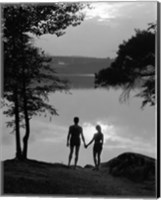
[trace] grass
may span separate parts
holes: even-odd
[[[109,173],[109,169],[108,164],[101,167],[99,171],[93,171],[92,168],[86,168],[78,167],[75,171],[73,168],[69,168],[65,165],[57,163],[48,163],[32,160],[20,161],[12,159],[14,160],[7,160],[3,162],[3,174],[4,178],[3,187],[3,195],[21,195],[25,196],[27,195],[38,196],[42,195],[49,196],[68,196],[91,197],[143,197],[155,197],[155,178],[138,182],[129,179],[125,177],[115,176]]]

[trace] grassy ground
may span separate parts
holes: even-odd
[[[109,170],[108,166],[101,167],[99,171],[95,171],[90,168],[85,168],[79,167],[75,170],[72,168],[68,168],[66,165],[45,163],[32,160],[24,161],[8,160],[3,163],[3,173],[4,177],[3,188],[3,195],[35,195],[39,196],[41,195],[58,196],[62,196],[95,197],[146,197],[155,197],[155,180],[148,180],[140,182],[133,181],[128,179],[124,177],[116,177],[109,174]]]

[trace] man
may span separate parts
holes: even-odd
[[[80,134],[84,143],[84,146],[86,146],[85,141],[83,134],[83,132],[82,127],[78,125],[79,121],[79,118],[78,117],[74,117],[74,125],[71,125],[69,128],[68,136],[67,137],[67,147],[70,146],[70,152],[69,157],[68,166],[70,166],[71,161],[74,149],[75,149],[75,160],[74,167],[75,169],[78,161],[78,160],[80,145],[81,143]]]

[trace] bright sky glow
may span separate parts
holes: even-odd
[[[106,123],[106,124],[100,121],[97,121],[96,124],[86,123],[88,122],[83,123],[83,129],[86,137],[89,142],[93,137],[94,135],[97,131],[95,127],[96,125],[100,125],[102,130],[102,132],[104,135],[104,143],[106,143],[106,141],[110,138],[112,138],[115,134],[115,129],[113,125],[108,125],[108,123]]]
[[[148,5],[148,3],[146,4],[143,2],[98,2],[94,3],[91,3],[91,9],[86,8],[84,11],[86,15],[85,20],[90,20],[95,18],[98,22],[108,21],[109,23],[112,19],[123,18],[133,18],[133,14],[132,16],[131,13],[134,13],[139,10],[137,9],[143,8],[141,9],[146,9]],[[152,11],[147,11],[147,13],[150,13]],[[137,17],[136,15],[135,17]]]
[[[90,20],[91,19],[96,18],[99,20],[97,21],[102,21],[114,18],[116,17],[116,11],[113,5],[106,3],[93,3],[91,6],[92,9],[85,9],[86,16],[86,20]]]

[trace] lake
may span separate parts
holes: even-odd
[[[94,78],[91,74],[83,75],[75,75],[71,74],[67,76],[62,75],[63,78],[69,78],[72,83],[72,87],[69,93],[61,92],[57,92],[53,94],[50,94],[49,100],[52,105],[56,108],[59,115],[51,118],[48,116],[34,117],[31,121],[31,134],[29,142],[29,158],[50,162],[56,162],[67,163],[69,150],[66,146],[67,135],[69,126],[73,123],[73,117],[77,115],[80,119],[80,124],[83,128],[84,135],[87,143],[92,139],[94,133],[96,132],[95,125],[100,124],[105,137],[103,153],[102,154],[102,163],[124,152],[138,152],[152,157],[156,157],[156,144],[155,121],[155,108],[147,106],[144,110],[141,110],[141,99],[135,97],[131,97],[126,103],[119,103],[119,97],[122,91],[112,89],[108,90],[104,89],[94,89]],[[3,126],[2,147],[2,158],[5,159],[14,157],[15,153],[15,141],[14,134],[9,134],[9,129]],[[80,165],[93,164],[92,151],[92,144],[88,149],[84,149],[83,144],[80,151],[80,157],[78,163]],[[132,91],[132,96],[135,95]]]

